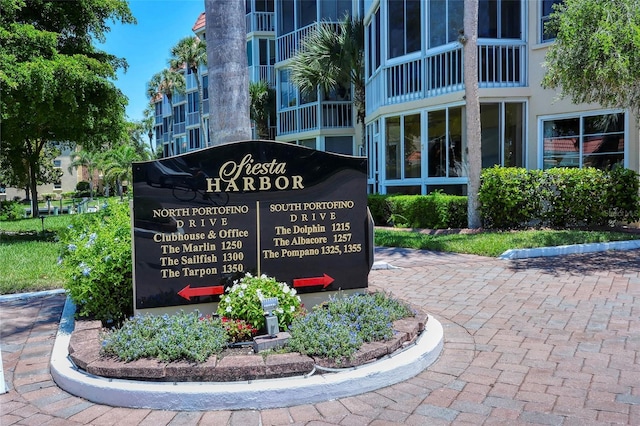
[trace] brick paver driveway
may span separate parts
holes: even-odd
[[[373,392],[338,400],[280,409],[203,412],[185,412],[116,408],[98,405],[68,394],[56,387],[48,373],[48,360],[64,298],[59,296],[0,303],[2,355],[10,391],[0,397],[1,425],[20,424],[140,424],[157,426],[166,424],[241,425],[341,425],[528,424],[640,424],[640,259],[638,251],[622,251],[510,261],[471,256],[396,249],[379,249],[377,258],[399,268],[371,271],[370,287],[388,291],[427,310],[444,325],[445,343],[440,359],[413,379]]]

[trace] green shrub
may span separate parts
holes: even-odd
[[[396,227],[439,229],[456,228],[465,227],[467,223],[467,197],[461,196],[448,195],[437,192],[427,195],[400,195],[390,196],[386,198],[389,210],[389,216],[388,221]]]
[[[389,205],[387,201],[389,195],[379,194],[368,194],[368,207],[374,221],[375,225],[380,226],[385,226],[389,225],[390,216],[391,214]]]
[[[252,325],[259,330],[265,328],[265,313],[260,302],[265,298],[270,298],[274,297],[278,299],[278,307],[275,312],[281,329],[287,329],[295,317],[301,314],[302,306],[300,297],[296,295],[296,290],[283,283],[277,282],[274,278],[264,275],[257,277],[248,273],[232,286],[227,288],[219,303],[217,311],[219,316],[235,319],[241,319]]]
[[[0,221],[14,221],[20,219],[24,216],[24,208],[19,202],[13,201],[0,201]]]
[[[64,269],[66,278],[65,288],[77,307],[77,316],[90,317],[100,320],[105,324],[119,324],[133,313],[131,241],[131,230],[128,204],[113,202],[96,213],[75,215],[71,224],[61,235],[61,241],[63,245],[60,263]]]
[[[481,185],[479,193],[480,214],[485,228],[502,229],[514,229],[532,226],[549,226],[557,228],[602,226],[611,225],[618,221],[631,222],[637,220],[639,204],[638,189],[638,177],[634,171],[623,169],[605,171],[593,168],[555,168],[543,171],[539,170],[528,171],[522,168],[494,168],[482,170]]]
[[[339,363],[352,358],[363,343],[388,339],[393,336],[393,321],[413,315],[412,311],[403,303],[383,293],[355,294],[347,297],[343,296],[333,297],[326,303],[315,307],[312,312],[303,317],[295,318],[290,328],[291,337],[288,343],[289,349],[308,355],[330,358]]]
[[[138,315],[124,322],[121,328],[111,330],[102,336],[102,354],[114,356],[123,361],[131,361],[143,358],[152,358],[168,362],[182,360],[197,362],[205,362],[211,355],[219,353],[227,346],[227,334],[220,320],[209,316],[200,318],[197,312],[187,313],[181,312],[174,315]]]

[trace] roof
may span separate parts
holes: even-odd
[[[193,32],[196,32],[201,29],[205,27],[206,18],[205,17],[205,12],[202,12],[197,19],[192,29]]]

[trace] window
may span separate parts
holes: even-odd
[[[563,0],[541,0],[541,9],[540,32],[540,42],[546,42],[555,39],[556,35],[554,32],[547,28],[546,28],[551,14],[554,10],[554,5],[563,3]]]
[[[391,117],[386,119],[386,137],[385,141],[386,149],[386,162],[385,173],[387,179],[417,178],[421,177],[421,131],[420,114],[413,114],[400,117]]]
[[[482,103],[481,108],[481,136],[482,168],[488,168],[497,165],[505,167],[524,167],[524,103]]]
[[[316,0],[304,0],[296,3],[297,11],[297,28],[299,29],[307,26],[317,21],[317,7]]]
[[[255,10],[258,12],[273,12],[274,10],[274,0],[255,0]],[[248,0],[247,3],[250,3],[250,0]]]
[[[247,62],[249,67],[253,66],[253,55],[252,44],[252,40],[248,40],[246,43]]]
[[[199,149],[200,145],[199,128],[194,128],[196,129],[190,129],[189,132],[189,149],[192,150]]]
[[[278,17],[277,21],[278,25],[278,36],[284,35],[294,31],[295,20],[294,19],[294,0],[280,0],[278,10]]]
[[[453,42],[457,41],[459,35],[463,27],[464,3],[459,0],[438,0],[429,2],[429,15],[428,19],[429,25],[429,48],[433,48]]]
[[[521,0],[479,0],[478,15],[478,38],[520,39],[522,35],[521,26]]]
[[[186,122],[185,121],[185,104],[181,104],[181,105],[174,106],[173,111],[174,109],[174,125],[182,123]]]
[[[325,139],[325,151],[330,152],[349,155],[353,155],[353,138],[350,136],[340,136],[330,137],[326,136]]]
[[[388,57],[393,58],[401,56],[421,50],[421,4],[420,0],[389,0],[388,23],[388,44],[389,48]]]
[[[209,98],[208,85],[208,77],[209,76],[205,75],[202,80],[203,81],[202,86],[203,96],[203,100],[207,100]]]
[[[297,105],[297,90],[294,84],[290,82],[290,72],[287,70],[280,70],[280,83],[279,87],[280,97],[280,108],[286,108],[293,107]]]
[[[600,115],[587,115],[557,119],[542,120],[543,142],[543,168],[547,169],[555,167],[594,167],[600,169],[610,169],[616,166],[624,166],[625,132],[625,113],[613,113]]]
[[[368,76],[370,77],[376,70],[380,68],[381,62],[380,54],[381,50],[380,43],[380,10],[378,9],[373,16],[370,23],[368,24],[366,29],[367,53]]]
[[[462,107],[454,107],[441,110],[431,111],[427,114],[428,126],[427,159],[428,177],[451,177],[466,176],[466,172],[464,166],[465,160],[463,157],[464,148],[462,134]]]
[[[199,110],[199,101],[198,92],[192,92],[187,95],[188,97],[188,113],[192,113],[200,111]]]
[[[304,146],[309,148],[316,149],[316,139],[314,138],[310,138],[312,139],[306,139],[300,140],[298,141],[298,145]]]
[[[345,14],[353,15],[351,12],[351,0],[321,0],[320,4],[321,10],[321,18],[326,20],[335,21],[340,21],[344,18]]]

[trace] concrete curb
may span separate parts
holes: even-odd
[[[599,252],[610,250],[630,250],[640,248],[640,240],[625,241],[601,243],[581,244],[552,247],[544,247],[529,249],[514,249],[505,251],[499,258],[506,260],[510,260],[530,258],[554,256],[572,254]]]
[[[257,409],[277,408],[321,402],[364,393],[404,381],[417,375],[438,359],[443,347],[443,328],[440,322],[429,315],[425,330],[415,343],[397,353],[372,363],[330,374],[302,376],[278,379],[269,379],[244,382],[147,382],[118,379],[108,379],[88,374],[76,368],[69,358],[68,347],[74,324],[75,305],[67,298],[54,345],[51,360],[51,375],[59,387],[72,394],[89,400],[95,403],[121,407],[195,411],[206,410]]]
[[[65,289],[53,289],[55,290],[50,290],[34,292],[12,294],[0,295],[0,302],[8,302],[18,300],[28,299],[38,297],[43,297],[65,293]]]

